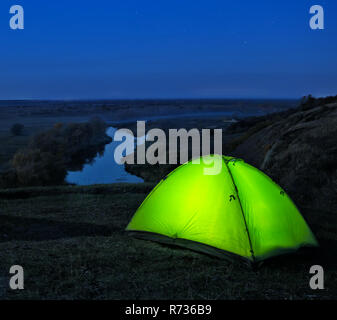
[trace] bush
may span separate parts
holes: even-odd
[[[304,96],[301,101],[300,105],[300,109],[304,111],[305,111],[314,107],[315,107],[332,103],[337,103],[337,95],[335,96],[329,96],[322,98],[315,98],[311,95],[309,94],[308,96]]]
[[[16,172],[14,169],[10,169],[10,170],[0,173],[0,188],[14,188],[18,186],[18,184]]]
[[[94,136],[101,136],[105,134],[106,129],[107,125],[106,125],[105,121],[104,121],[99,117],[92,117],[89,123],[93,131]]]
[[[57,123],[55,123],[53,127],[54,129],[58,130],[62,128],[64,126],[63,123],[59,122]]]
[[[38,149],[26,149],[17,152],[14,156],[12,161],[12,165],[16,172],[17,179],[20,186],[43,186],[48,185],[63,184],[64,180],[66,176],[66,170],[64,166],[55,156],[50,153],[46,152],[42,152]]]
[[[24,127],[25,126],[19,123],[15,123],[17,124],[13,124],[10,130],[11,132],[14,136],[18,136],[22,134]]]
[[[32,137],[26,149],[20,150],[15,154],[11,162],[12,167],[16,175],[18,186],[39,186],[63,184],[67,173],[66,169],[73,165],[74,161],[84,163],[89,159],[93,158],[105,143],[107,143],[105,134],[106,124],[100,118],[94,118],[88,123],[73,123],[65,125],[61,123],[56,123],[51,129],[37,134]],[[4,177],[3,181],[5,185],[10,177]]]

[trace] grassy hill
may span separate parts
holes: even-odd
[[[252,270],[241,264],[229,262],[187,250],[170,247],[155,243],[131,238],[123,231],[135,211],[154,185],[146,184],[120,184],[83,187],[53,187],[0,190],[0,299],[326,299],[335,298],[337,287],[336,269],[337,265],[336,244],[320,237],[321,248],[313,252],[300,252],[294,255],[279,257],[269,261],[258,270]],[[8,289],[9,267],[15,264],[23,265],[25,273],[25,289],[20,291],[12,291]],[[325,290],[314,291],[309,288],[309,267],[315,264],[321,264],[325,271]]]

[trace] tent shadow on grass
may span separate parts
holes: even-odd
[[[257,270],[260,268],[267,268],[270,270],[276,270],[285,269],[290,270],[295,269],[298,267],[308,266],[308,272],[311,265],[321,265],[324,269],[331,270],[337,270],[337,242],[335,241],[320,239],[320,247],[302,247],[296,251],[268,258],[259,265],[246,265],[249,270]],[[226,264],[230,263],[241,268],[244,264],[236,257],[231,258],[224,254],[222,259],[206,252],[201,252],[192,248],[188,248],[171,243],[155,242],[150,240],[137,238],[137,240],[145,243],[149,243],[153,246],[159,249],[163,249],[167,252],[174,254],[179,253],[193,254],[196,258],[198,257],[202,259],[206,258]]]
[[[337,242],[332,240],[326,240],[318,239],[320,246],[316,248],[301,248],[297,251],[287,254],[270,258],[265,261],[265,265],[271,268],[279,268],[283,266],[292,265],[306,265],[310,266],[315,265],[321,265],[324,269],[324,267],[335,270],[337,267]]]

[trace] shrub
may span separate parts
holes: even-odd
[[[323,105],[337,102],[337,95],[335,96],[329,96],[321,98],[315,98],[311,95],[309,94],[308,96],[304,96],[301,101],[300,106],[301,110],[307,110],[311,108]]]
[[[42,152],[38,149],[27,149],[16,152],[12,161],[12,165],[16,172],[17,179],[20,186],[39,186],[59,184],[63,184],[66,174],[66,170],[64,166],[55,156],[50,153],[46,152]]]
[[[88,123],[73,123],[66,125],[57,122],[51,129],[37,134],[32,137],[26,149],[20,150],[15,154],[11,162],[12,166],[17,178],[17,182],[19,186],[37,186],[63,184],[67,173],[66,168],[72,165],[74,161],[80,160],[83,164],[88,159],[94,158],[104,142],[106,125],[100,118],[94,118]]]
[[[14,169],[10,169],[10,170],[3,172],[0,175],[0,188],[14,188],[18,186],[18,184],[16,172]]]
[[[57,123],[55,123],[53,127],[55,127],[53,128],[58,130],[62,128],[63,127],[63,123],[59,122]]]
[[[106,130],[106,126],[107,126],[105,122],[99,117],[92,117],[89,123],[93,131],[94,136],[100,135],[104,135]]]
[[[10,130],[11,132],[14,136],[18,136],[22,134],[24,127],[25,126],[19,123],[14,123],[16,124],[13,124]]]

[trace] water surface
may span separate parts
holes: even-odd
[[[115,148],[122,142],[113,141],[106,145],[105,148],[104,153],[100,155],[98,154],[90,164],[85,164],[81,171],[69,171],[66,180],[67,182],[79,185],[106,184],[120,182],[139,183],[144,181],[140,178],[125,171],[124,165],[117,164],[114,158],[114,154]],[[107,129],[107,136],[108,134],[112,139],[117,129],[112,127]]]

